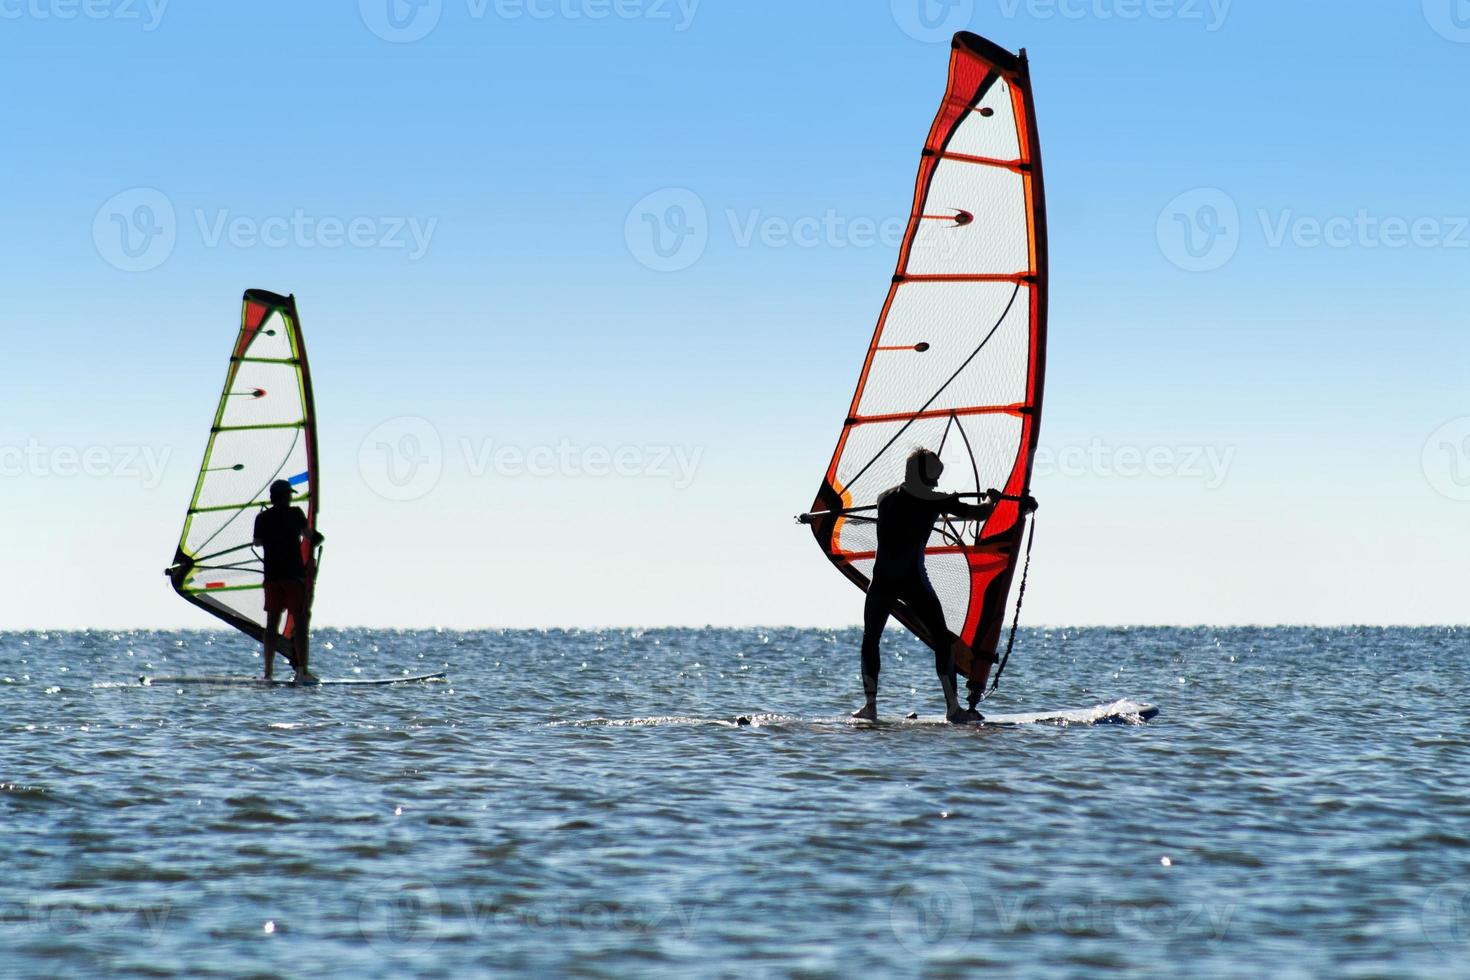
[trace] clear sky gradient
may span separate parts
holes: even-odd
[[[0,628],[211,626],[173,594],[161,573],[173,554],[247,286],[297,294],[316,375],[324,462],[322,527],[330,539],[317,606],[323,625],[444,626],[855,624],[861,600],[790,518],[809,504],[828,460],[894,264],[923,139],[943,91],[950,33],[964,27],[1031,55],[1050,199],[1053,302],[1037,540],[1026,618],[1030,623],[1464,623],[1470,526],[1470,204],[1465,93],[1470,90],[1470,3],[1465,0],[934,0],[464,0],[207,3],[195,0],[0,0],[5,304],[0,429]]]

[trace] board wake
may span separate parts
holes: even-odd
[[[1068,726],[1133,725],[1143,724],[1158,716],[1160,708],[1126,699],[1086,708],[1022,713],[988,714],[977,724],[954,726],[941,715],[925,716],[882,716],[875,722],[842,716],[807,718],[786,714],[762,713],[720,718],[669,715],[624,719],[597,718],[550,722],[551,727],[595,727],[632,728],[705,726],[778,730],[852,728],[905,728],[928,727],[957,728],[1003,728],[1036,725]]]
[[[1143,724],[1159,715],[1159,707],[1123,699],[1115,702],[1086,708],[1022,713],[984,713],[977,727],[1012,727],[1032,725],[1049,725],[1060,726],[1085,725]],[[951,725],[942,715],[895,718],[881,717],[877,725]],[[871,725],[875,723],[853,720],[856,725]]]
[[[133,682],[97,684],[96,687],[225,687],[258,688],[295,687],[290,677],[266,679],[258,676],[232,675],[145,676]],[[323,678],[316,684],[302,685],[303,690],[321,687],[360,686],[384,686],[413,683],[447,682],[447,672],[438,672],[429,674],[374,678]]]

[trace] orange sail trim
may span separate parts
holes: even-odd
[[[1005,414],[1021,416],[1031,412],[1030,406],[1025,404],[1015,404],[1000,406],[976,406],[907,413],[894,413],[885,415],[859,416],[850,420],[850,424],[857,425],[886,422],[955,417],[970,415],[997,414]]]
[[[1045,360],[1048,270],[1043,179],[1028,60],[966,31],[954,38],[944,98],[925,140],[908,223],[899,258],[831,461],[812,508],[815,539],[835,566],[860,588],[867,589],[877,542],[874,521],[849,519],[841,511],[872,508],[880,494],[903,481],[903,461],[915,447],[937,451],[946,464],[941,490],[975,495],[995,486],[1011,497],[1028,495],[1041,415]],[[998,648],[1025,527],[1018,504],[1006,500],[982,524],[953,521],[937,526],[928,549],[928,571],[945,610],[946,625],[971,650],[957,665],[968,676],[978,676]],[[902,604],[894,615],[922,640],[935,641]]]

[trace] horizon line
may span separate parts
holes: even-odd
[[[511,632],[618,632],[668,630],[725,631],[801,631],[830,632],[863,630],[861,622],[847,625],[825,626],[781,624],[738,625],[692,624],[501,626],[400,626],[326,625],[313,627],[313,632],[330,631],[436,632],[444,633]],[[1254,629],[1317,629],[1321,630],[1362,629],[1470,629],[1470,623],[1399,622],[1395,623],[1311,622],[1259,623],[1087,623],[1022,625],[1020,630],[1043,631],[1108,629],[1112,630],[1203,629],[1235,630]],[[143,627],[68,626],[0,627],[0,636],[47,633],[231,633],[231,627],[185,626]]]

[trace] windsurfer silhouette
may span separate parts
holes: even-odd
[[[266,630],[264,641],[264,678],[271,679],[282,614],[288,615],[293,627],[294,654],[285,654],[295,673],[294,682],[300,684],[316,683],[317,678],[309,672],[309,621],[310,605],[307,585],[308,565],[302,546],[302,541],[309,538],[313,546],[321,544],[324,536],[310,530],[307,517],[301,509],[292,505],[293,489],[289,481],[279,480],[270,486],[271,507],[262,511],[255,520],[254,544],[263,551]]]
[[[955,494],[947,494],[936,489],[944,464],[934,452],[919,448],[907,457],[905,482],[879,495],[877,509],[877,548],[872,578],[865,604],[861,661],[865,704],[851,714],[855,718],[876,720],[878,680],[880,669],[880,639],[888,619],[899,602],[921,623],[935,652],[935,667],[943,690],[948,720],[957,724],[981,720],[974,708],[961,708],[957,696],[956,654],[964,651],[964,643],[948,629],[941,604],[925,569],[925,549],[937,521],[946,514],[964,521],[983,521],[989,517],[1000,497],[996,491],[990,491],[976,504],[966,504]],[[1024,504],[1034,510],[1035,500],[1027,497]]]

